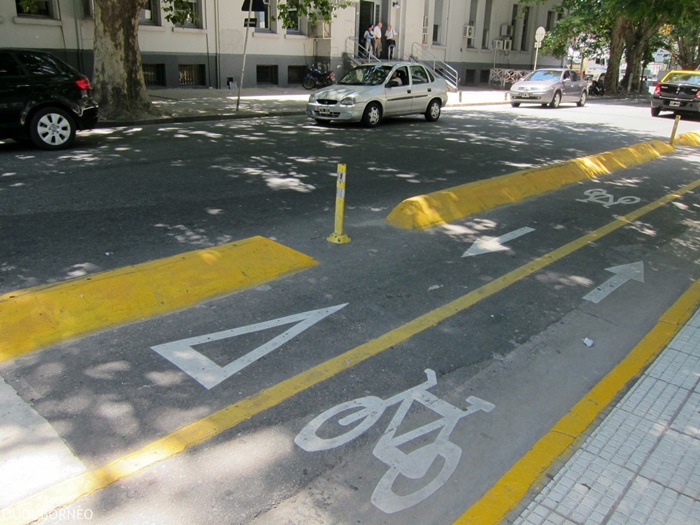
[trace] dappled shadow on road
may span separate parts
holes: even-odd
[[[293,340],[285,350],[294,357],[286,367],[263,360],[224,389],[206,390],[149,348],[165,341],[209,332],[213,318],[224,329],[269,319],[256,308],[255,290],[227,309],[223,301],[200,305],[187,315],[132,325],[128,342],[117,328],[5,364],[0,369],[11,385],[46,418],[87,465],[95,468],[278,382],[337,352],[365,341],[406,320],[417,302],[427,311],[503,275],[518,261],[527,261],[586,232],[587,225],[574,219],[594,204],[579,202],[567,216],[544,209],[536,225],[553,246],[506,246],[506,262],[458,265],[461,253],[481,237],[494,238],[523,219],[514,208],[505,216],[483,215],[439,227],[424,233],[388,231],[382,222],[391,206],[405,197],[591,153],[588,135],[604,133],[611,149],[629,144],[627,135],[617,131],[537,119],[515,133],[502,125],[513,116],[483,113],[452,116],[434,125],[417,118],[393,119],[375,131],[358,127],[320,127],[299,119],[117,129],[84,136],[76,150],[54,154],[20,150],[10,169],[0,170],[3,234],[10,247],[2,260],[3,287],[26,281],[44,283],[130,264],[261,233],[315,250],[314,256],[337,269],[332,279],[298,278],[296,294],[277,288],[279,309],[293,314],[304,297],[340,302],[345,294],[370,286],[375,294],[351,314],[331,318],[316,353]],[[122,507],[132,509],[135,499],[151,513],[150,497],[157,492],[169,496],[171,507],[157,511],[161,517],[190,522],[243,521],[266,509],[259,495],[271,493],[276,501],[292,495],[279,489],[280,463],[296,471],[290,492],[344,460],[342,454],[330,455],[312,466],[292,445],[293,436],[279,429],[273,415],[258,428],[246,422],[203,447],[183,453],[175,460],[181,477],[164,489],[155,472],[148,472],[112,497],[97,492],[89,503],[104,513]],[[552,287],[536,297],[524,291],[505,310],[472,313],[467,326],[447,322],[439,328],[441,336],[464,339],[456,354],[432,346],[405,357],[423,365],[428,359],[443,373],[480,362],[474,348],[509,350],[553,322],[561,314],[546,297],[591,288],[591,275],[550,269],[535,278]],[[325,235],[331,232],[337,163],[348,163],[348,227],[357,240],[343,252],[326,250]],[[658,227],[646,219],[633,222],[618,254],[634,252],[636,243],[658,243]],[[199,479],[222,479],[218,489],[196,507],[187,497]],[[596,183],[616,194],[643,187],[643,179],[621,177]],[[417,264],[399,268],[396,259],[413,260],[416,256],[433,257],[440,269],[426,278]],[[528,308],[538,309],[526,332],[505,324]],[[696,231],[671,246],[683,257],[698,242]],[[691,228],[696,210],[682,200],[674,205]],[[209,358],[225,364],[226,349],[210,347]],[[422,285],[431,284],[408,292],[395,283],[408,280]],[[477,328],[501,322],[498,338]],[[258,333],[241,345],[252,349],[265,342]],[[307,418],[308,407],[284,409],[294,417]],[[23,161],[42,164],[41,172],[24,171]],[[334,522],[321,501],[317,513]],[[689,165],[679,170],[679,178],[697,169]],[[387,382],[398,381],[388,363]],[[36,261],[36,253],[51,254],[45,261]],[[362,279],[348,269],[362,268]]]

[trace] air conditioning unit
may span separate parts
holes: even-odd
[[[474,26],[472,25],[465,25],[463,28],[463,37],[466,38],[473,38],[474,36]]]
[[[493,41],[493,49],[498,50],[503,50],[504,46],[504,41],[499,39]]]
[[[506,24],[502,24],[500,30],[500,36],[505,37],[512,37],[513,35],[513,26],[511,25]]]
[[[512,48],[512,40],[510,39],[504,39],[503,42],[503,49],[506,51],[510,51]]]

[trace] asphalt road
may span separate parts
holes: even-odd
[[[686,148],[653,162],[423,232],[397,230],[383,221],[394,206],[407,197],[477,180],[670,136],[672,119],[650,119],[647,106],[594,102],[583,108],[469,108],[446,111],[435,126],[415,117],[392,120],[378,129],[319,127],[299,117],[103,130],[82,136],[74,151],[43,153],[10,143],[0,144],[1,265],[0,293],[50,283],[262,234],[319,261],[311,269],[184,310],[61,344],[0,365],[0,374],[52,427],[88,473],[127,456],[166,450],[165,457],[66,508],[89,510],[93,523],[452,523],[638,342],[674,300],[700,275],[697,191],[658,201],[698,179],[698,148]],[[281,335],[284,342],[212,386],[203,386],[197,366],[181,368],[156,350],[166,344],[230,330],[218,341],[186,342],[221,369]],[[328,441],[343,430],[330,415],[328,427],[313,428],[313,419],[333,407],[359,398],[377,411],[378,421],[352,440]],[[340,246],[326,241],[333,228],[337,163],[347,164],[346,231],[353,241]],[[417,400],[438,409],[409,409],[397,435],[416,429],[416,439],[405,443],[386,437],[403,393],[412,389]],[[167,452],[175,441],[192,435],[177,430],[202,423],[218,426],[212,437],[177,454]],[[502,249],[481,255],[463,256],[476,241],[505,236]],[[623,265],[632,265],[629,276],[589,296]],[[679,133],[700,130],[699,122],[682,122]],[[407,464],[415,465],[414,479],[396,473]],[[435,384],[420,392],[414,388],[430,379],[435,371]],[[300,322],[308,324],[297,334],[284,333]],[[631,219],[611,228],[620,217],[637,212]],[[437,421],[433,429],[421,434],[421,425]]]

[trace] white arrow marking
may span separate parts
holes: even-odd
[[[171,362],[208,389],[212,388],[247,366],[278,348],[289,340],[326,317],[345,307],[346,303],[337,306],[301,313],[273,320],[210,334],[194,337],[154,346],[152,349]],[[220,366],[193,348],[198,345],[260,331],[292,323],[296,324],[271,340],[239,358],[224,366]]]
[[[463,257],[473,256],[498,251],[503,251],[509,249],[503,244],[535,230],[529,227],[524,227],[519,229],[495,238],[477,240],[462,256]]]
[[[599,286],[582,298],[597,304],[618,288],[630,280],[635,280],[644,283],[644,267],[642,261],[608,268],[605,270],[617,274]]]

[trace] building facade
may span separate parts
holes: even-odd
[[[384,32],[390,23],[398,32],[396,56],[403,58],[414,56],[447,64],[457,72],[460,86],[488,83],[492,69],[531,69],[535,61],[535,33],[538,27],[551,28],[559,16],[554,9],[558,0],[539,5],[525,5],[509,0],[354,0],[349,7],[338,10],[331,23],[314,23],[300,16],[292,27],[284,27],[276,18],[277,3],[282,0],[246,0],[190,0],[197,15],[182,26],[166,21],[160,0],[149,0],[140,17],[139,39],[146,82],[151,87],[231,87],[243,80],[243,87],[266,85],[299,85],[310,63],[333,69],[339,75],[350,66],[348,57],[359,53],[358,45],[367,26],[382,21]],[[4,0],[0,5],[0,47],[31,48],[51,51],[89,75],[92,71],[92,52],[94,37],[93,0],[37,0],[34,12],[24,12],[20,0]],[[539,55],[537,65],[559,65],[562,61]],[[244,48],[246,58],[242,72]]]

